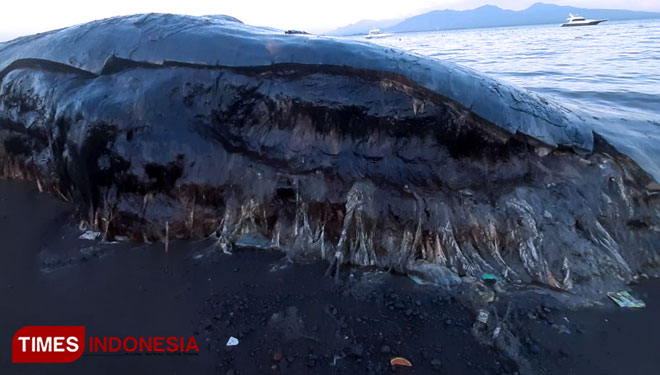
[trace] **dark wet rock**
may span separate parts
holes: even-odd
[[[352,346],[351,344],[350,351],[351,355],[357,358],[362,358],[364,355],[364,348],[362,344],[353,344]]]
[[[478,282],[464,282],[460,287],[458,291],[461,298],[462,302],[476,311],[493,302],[496,298],[496,294],[490,287]]]
[[[623,127],[600,123],[542,98],[501,83],[465,68],[372,45],[251,27],[221,16],[195,17],[150,14],[108,19],[0,44],[0,176],[32,179],[42,188],[75,203],[86,226],[104,233],[106,240],[121,236],[140,241],[164,241],[213,235],[224,252],[240,245],[282,249],[295,259],[330,259],[338,273],[342,264],[376,266],[409,273],[417,281],[455,288],[460,276],[503,275],[504,281],[536,284],[589,296],[633,279],[639,273],[658,275],[660,230],[660,195],[652,194],[658,170],[657,146],[647,147],[656,135],[651,131],[632,148],[629,133],[614,134]],[[625,128],[642,132],[639,124]]]

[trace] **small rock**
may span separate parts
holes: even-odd
[[[660,190],[660,184],[656,182],[652,182],[648,184],[647,183],[646,189],[651,192],[659,192]]]
[[[460,190],[460,193],[465,196],[473,196],[474,194],[472,190],[468,189],[464,189]]]
[[[362,345],[358,344],[351,346],[351,354],[357,358],[361,358],[363,355],[364,350]]]

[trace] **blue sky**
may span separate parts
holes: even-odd
[[[403,18],[434,9],[469,9],[488,4],[496,5],[506,9],[521,10],[540,0],[365,0],[334,0],[330,1],[294,0],[222,0],[210,1],[188,0],[121,0],[101,1],[79,0],[33,0],[31,1],[6,1],[0,13],[0,41],[6,40],[19,36],[64,27],[97,19],[120,15],[150,12],[161,12],[197,15],[212,14],[229,14],[251,24],[276,27],[286,29],[302,29],[312,32],[323,32],[364,19],[378,20],[382,19]],[[543,2],[590,8],[605,8],[660,11],[660,0],[547,0]]]

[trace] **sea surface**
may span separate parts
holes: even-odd
[[[459,30],[394,34],[390,37],[372,40],[372,42],[439,59],[448,60],[477,70],[490,76],[556,99],[560,102],[578,107],[586,112],[609,113],[618,116],[632,117],[657,122],[660,118],[660,20],[606,22],[596,26],[561,28],[559,24]]]

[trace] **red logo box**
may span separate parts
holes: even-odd
[[[18,330],[14,336],[12,342],[12,363],[69,363],[75,361],[83,354],[85,342],[85,326],[27,326]]]

